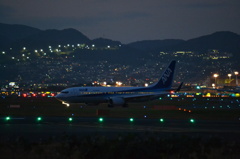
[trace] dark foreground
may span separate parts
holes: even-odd
[[[61,103],[53,98],[6,98],[0,100],[0,159],[22,158],[27,159],[49,158],[53,159],[64,158],[81,158],[85,159],[108,158],[132,158],[143,159],[156,158],[164,159],[175,158],[182,158],[186,159],[191,158],[207,158],[211,159],[220,158],[229,158],[236,159],[240,158],[240,108],[239,98],[176,98],[140,104],[133,104],[126,108],[118,108],[108,109],[105,105],[94,107],[89,107],[78,105],[73,105],[68,108],[64,107]],[[173,106],[180,107],[191,111],[191,112],[175,110],[163,110],[153,109],[154,105]],[[105,110],[110,113],[103,114],[105,120],[101,123],[97,118],[102,116],[96,113],[98,109]],[[42,121],[35,121],[38,116],[42,116]],[[19,105],[21,108],[9,108],[13,105]],[[6,121],[5,116],[10,116],[12,120]],[[195,119],[195,123],[189,123],[191,118]],[[133,122],[128,121],[130,117],[134,118]],[[74,117],[70,123],[68,117]],[[165,122],[159,122],[162,117]],[[147,106],[144,110],[145,105]]]
[[[32,117],[20,117],[14,118],[10,121],[4,121],[4,118],[1,118],[0,133],[0,150],[1,158],[53,158],[87,158],[85,159],[99,158],[159,158],[239,158],[240,146],[240,126],[238,121],[212,121],[198,120],[192,123],[187,120],[165,119],[164,123],[154,119],[139,119],[135,118],[131,123],[128,118],[103,118],[103,121],[99,121],[98,118],[88,117],[73,117],[72,122],[68,121],[66,117],[43,117],[41,121],[37,121]]]
[[[28,159],[48,158],[54,159],[63,158],[80,158],[93,159],[101,158],[110,159],[114,158],[116,159],[120,158],[143,159],[157,158],[161,159],[176,158],[182,158],[186,159],[191,158],[203,158],[216,159],[214,158],[223,159],[228,158],[235,159],[239,158],[240,146],[239,140],[227,140],[221,137],[210,136],[208,137],[184,135],[185,134],[177,135],[172,134],[167,137],[162,137],[155,133],[147,133],[141,134],[129,133],[120,135],[112,138],[102,135],[79,137],[75,135],[70,135],[64,134],[60,137],[51,137],[46,140],[36,142],[32,142],[20,137],[13,141],[1,141],[0,146],[1,159],[10,158]]]

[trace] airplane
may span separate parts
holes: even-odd
[[[176,61],[171,61],[169,65],[163,73],[158,82],[151,85],[147,87],[75,87],[69,88],[62,90],[59,94],[55,96],[58,100],[62,101],[62,103],[68,106],[72,103],[84,103],[88,105],[93,104],[108,103],[108,107],[112,107],[117,106],[127,107],[128,106],[127,102],[138,102],[151,100],[158,99],[159,97],[170,93],[173,92],[172,85],[174,73],[175,69]],[[175,91],[179,91],[182,85],[182,82],[180,85]]]

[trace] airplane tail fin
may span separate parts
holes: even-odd
[[[172,86],[172,83],[175,69],[176,61],[171,61],[171,62],[164,72],[163,73],[159,81],[155,84],[151,86],[151,88],[158,89],[167,88],[165,89],[169,88],[169,90]]]
[[[180,91],[182,87],[183,83],[182,81],[181,83],[175,91],[176,93]]]

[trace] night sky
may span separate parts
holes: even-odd
[[[210,34],[217,31],[231,31],[240,34],[240,0],[0,0],[0,22],[10,24],[23,24],[45,30],[46,29],[57,29],[74,28],[80,31],[91,39],[102,37],[120,41],[123,43],[127,43],[142,40],[167,39],[182,39],[186,40],[200,36]]]

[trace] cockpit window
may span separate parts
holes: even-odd
[[[68,94],[70,92],[68,91],[63,91],[60,93]]]

